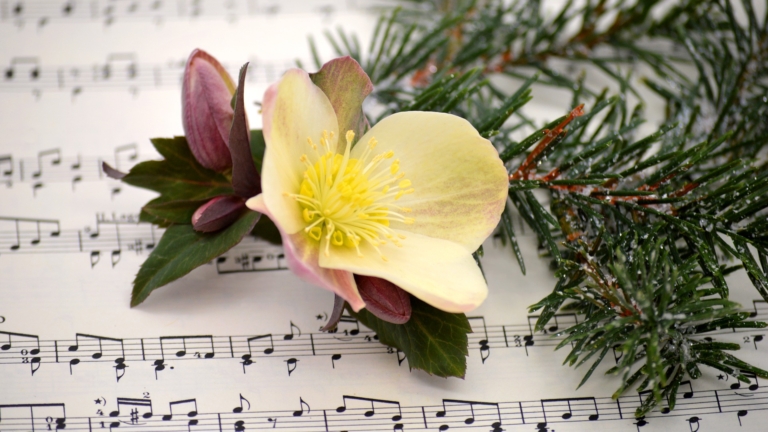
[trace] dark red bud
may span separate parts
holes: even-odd
[[[201,232],[213,232],[228,227],[238,219],[242,212],[246,207],[242,198],[234,196],[219,196],[212,199],[197,209],[193,215],[191,220],[194,230]]]
[[[360,294],[366,305],[366,309],[377,317],[385,321],[396,324],[404,324],[410,319],[412,311],[410,299],[410,295],[398,286],[384,279],[370,276],[366,276],[355,274],[354,277]]]

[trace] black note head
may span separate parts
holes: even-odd
[[[593,421],[595,421],[599,419],[599,414],[593,414],[588,417],[588,420]]]
[[[177,354],[174,354],[178,357],[182,357],[186,355],[186,351],[182,350],[179,351],[175,353]]]
[[[403,429],[403,425],[402,423],[398,423],[394,425],[393,430],[397,430],[402,431]]]
[[[739,417],[743,417],[747,415],[748,413],[748,411],[746,410],[740,410],[737,412],[737,416]]]
[[[700,419],[696,416],[694,416],[688,419],[689,423],[697,423]]]
[[[440,431],[444,431],[449,429],[449,426],[447,425],[443,425],[439,426],[438,430]]]
[[[241,413],[243,410],[243,408],[241,407],[237,407],[233,409],[233,413]]]
[[[110,428],[116,428],[120,426],[120,422],[114,422],[110,423]]]
[[[756,342],[759,342],[763,340],[765,338],[761,335],[756,335],[753,340]]]
[[[488,341],[484,339],[479,341],[479,345],[482,347],[484,347],[488,345]]]
[[[465,419],[464,423],[468,425],[469,425],[473,424],[475,420],[474,417],[470,417],[470,418]]]
[[[203,356],[207,359],[214,358],[215,354],[216,353],[207,353]]]
[[[437,412],[436,413],[436,417],[443,417],[447,414],[446,413],[445,411],[439,411]]]
[[[41,358],[39,357],[34,357],[29,361],[34,364],[39,363],[41,362]]]
[[[93,359],[100,359],[102,357],[102,353],[98,352],[100,353],[94,353],[92,356]]]
[[[368,410],[370,411],[366,411],[364,414],[365,417],[372,417],[374,415],[374,411],[372,410]]]
[[[152,417],[153,415],[153,413],[149,412],[145,413],[141,416],[145,419],[148,419]]]
[[[79,346],[78,345],[68,346],[68,351],[73,352],[73,351],[77,351],[79,348]]]
[[[274,351],[274,349],[272,348],[268,348],[264,350],[264,354],[267,354],[268,355],[273,353]]]
[[[69,363],[71,364],[69,365],[76,365],[80,363],[80,360],[77,358],[73,358],[75,359],[71,359]]]
[[[346,407],[345,406],[341,406],[336,409],[336,412],[341,413],[345,412],[346,411]]]
[[[639,427],[642,427],[648,424],[648,422],[646,420],[642,419],[635,424]]]
[[[556,325],[552,325],[554,326],[551,326],[547,329],[551,332],[555,332],[560,328]]]
[[[403,418],[399,415],[396,415],[392,417],[392,421],[399,421]]]
[[[187,416],[190,417],[196,417],[198,413],[197,411],[191,411],[189,412],[188,412]]]
[[[567,413],[562,414],[562,418],[568,420],[566,419],[570,419],[572,417],[572,413],[569,412]]]
[[[739,385],[741,384],[737,382],[733,384],[731,384],[730,388],[733,389],[739,389],[741,385]]]
[[[759,387],[759,385],[757,384],[753,384],[749,386],[749,390],[754,391],[758,389]]]
[[[350,335],[354,336],[358,334],[359,334],[359,330],[358,329],[354,329],[350,331]]]
[[[663,414],[667,414],[671,411],[669,407],[665,407],[661,409],[661,413]]]
[[[693,396],[693,392],[685,392],[683,396],[686,399],[692,398]]]
[[[293,339],[293,335],[291,334],[284,336],[284,340],[291,340]]]
[[[541,430],[545,430],[547,427],[547,422],[539,422],[541,423],[537,423],[536,428]]]
[[[333,360],[337,360],[341,359],[341,354],[333,354],[332,357]]]
[[[172,419],[172,415],[170,414],[166,414],[168,415],[163,415],[162,418],[163,421],[170,421]]]
[[[110,412],[109,416],[112,417],[117,417],[119,415],[119,411],[113,411],[111,412]]]
[[[6,351],[10,349],[11,347],[11,345],[9,344],[5,344],[1,346],[0,345],[0,350]]]
[[[194,426],[198,424],[198,420],[197,419],[193,419],[188,422],[189,427],[190,426]]]
[[[40,353],[40,350],[38,349],[33,349],[29,351],[31,355],[36,355]]]
[[[298,417],[303,415],[303,411],[301,410],[296,410],[298,411],[294,411],[293,414],[294,417]]]

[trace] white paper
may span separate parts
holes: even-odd
[[[657,410],[642,421],[632,416],[643,395],[629,392],[617,402],[609,399],[618,382],[596,374],[583,388],[575,390],[585,371],[561,366],[565,351],[552,351],[558,340],[533,332],[526,307],[548,294],[554,283],[547,261],[538,257],[535,240],[517,225],[528,273],[523,277],[510,251],[488,240],[484,265],[490,288],[488,300],[472,314],[466,379],[445,379],[410,370],[402,355],[378,343],[371,331],[345,320],[334,335],[319,331],[332,307],[332,294],[305,284],[285,270],[280,249],[248,238],[224,257],[159,290],[138,308],[129,308],[131,281],[162,231],[136,222],[138,208],[154,195],[106,178],[99,168],[103,160],[121,169],[156,156],[147,138],[181,134],[180,77],[186,55],[196,46],[211,52],[233,72],[245,61],[252,62],[245,93],[251,126],[260,126],[257,104],[266,86],[298,58],[311,65],[307,36],[323,41],[323,31],[354,30],[366,47],[376,19],[373,2],[332,0],[292,1],[233,0],[220,2],[187,0],[95,1],[0,1],[0,236],[0,432],[53,430],[240,431],[271,429],[312,431],[369,430],[529,430],[683,431],[764,430],[768,393],[761,387],[731,389],[733,383],[712,370],[679,393],[677,410],[665,415]],[[721,332],[712,337],[742,343],[740,358],[767,368],[765,331]],[[735,275],[733,282],[736,299],[764,319],[768,310],[744,275]],[[551,118],[554,109],[545,104],[537,106],[542,118]],[[579,318],[563,314],[557,324],[564,326]],[[326,59],[333,53],[326,43],[318,43]],[[600,370],[606,370],[614,360],[607,358]]]

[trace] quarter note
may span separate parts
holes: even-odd
[[[739,425],[742,426],[742,423],[741,418],[747,416],[748,412],[747,410],[739,410],[737,413],[737,418],[739,422]]]
[[[332,364],[332,368],[336,369],[335,368],[335,361],[337,361],[341,359],[342,357],[342,355],[337,353],[338,354],[334,354],[331,356]]]
[[[289,376],[294,372],[297,367],[298,360],[295,358],[290,358],[286,361],[288,373]]]

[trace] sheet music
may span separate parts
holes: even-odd
[[[258,104],[265,88],[298,59],[312,70],[307,36],[312,34],[326,60],[333,54],[321,35],[340,26],[355,33],[366,47],[382,2],[355,0],[0,0],[0,217],[0,431],[244,431],[272,429],[314,431],[428,430],[557,431],[760,431],[768,418],[768,392],[761,381],[742,386],[710,369],[703,378],[681,386],[675,411],[662,406],[641,420],[632,415],[648,394],[629,391],[616,401],[610,398],[618,382],[600,376],[620,354],[613,353],[583,388],[575,390],[585,370],[562,366],[565,351],[553,351],[559,340],[550,334],[581,319],[573,314],[558,315],[544,332],[535,332],[526,307],[548,294],[554,283],[547,260],[539,258],[535,240],[520,220],[515,220],[528,272],[523,277],[510,251],[489,238],[483,263],[491,291],[488,300],[472,314],[467,376],[464,380],[432,377],[421,371],[410,371],[404,354],[379,343],[375,334],[346,316],[334,333],[319,332],[332,309],[332,294],[301,282],[287,270],[281,248],[250,236],[224,255],[153,294],[140,307],[129,308],[131,281],[164,230],[138,222],[138,208],[154,194],[127,186],[106,177],[100,168],[103,161],[123,170],[156,156],[148,138],[181,134],[180,80],[186,55],[197,46],[215,55],[233,75],[243,62],[251,61],[245,97],[251,127],[260,127]],[[721,329],[708,337],[741,344],[740,358],[766,368],[767,331]],[[768,319],[768,305],[758,299],[745,274],[732,274],[735,297],[755,318]],[[553,118],[543,94],[537,112],[541,118]]]

